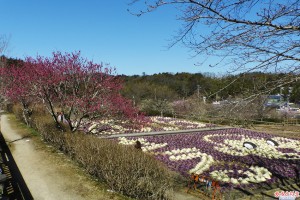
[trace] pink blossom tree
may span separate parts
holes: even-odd
[[[39,56],[35,59],[31,58],[26,58],[26,63],[32,66],[33,73],[31,78],[33,82],[31,93],[35,95],[46,107],[53,118],[57,125],[59,125],[58,116],[56,110],[59,109],[63,112],[70,130],[75,131],[79,128],[83,119],[91,119],[89,120],[108,118],[121,118],[125,117],[132,120],[136,119],[138,115],[138,111],[132,107],[132,103],[120,95],[120,91],[122,87],[122,83],[115,73],[115,69],[109,67],[104,67],[103,64],[96,64],[81,57],[80,52],[70,53],[72,54],[56,52],[49,58],[44,58]]]
[[[32,97],[32,83],[31,79],[32,75],[32,71],[30,69],[30,65],[27,64],[29,63],[25,63],[23,62],[19,61],[14,63],[14,65],[7,66],[2,66],[0,69],[1,82],[2,82],[0,89],[2,94],[13,103],[19,103],[22,105],[23,115],[24,120],[28,126],[29,122],[28,121],[31,114],[30,104],[33,98]]]
[[[4,83],[2,89],[3,92],[7,98],[14,102],[20,102],[23,106],[24,118],[28,125],[28,113],[30,113],[29,104],[32,101],[43,104],[49,112],[58,127],[62,127],[58,118],[58,109],[62,112],[71,131],[76,131],[80,126],[83,119],[87,119],[92,120],[110,118],[108,119],[123,118],[131,120],[135,120],[139,118],[138,110],[133,107],[131,102],[119,94],[122,87],[122,82],[118,76],[116,76],[115,69],[108,66],[104,68],[103,64],[97,64],[81,57],[79,52],[69,54],[67,53],[63,54],[59,52],[55,52],[52,57],[46,58],[39,56],[36,58],[26,58],[22,65],[16,65],[1,68],[0,74]]]

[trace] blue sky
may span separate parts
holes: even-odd
[[[35,55],[50,56],[53,51],[71,52],[80,50],[83,56],[98,63],[102,62],[107,63],[116,68],[118,74],[122,74],[131,75],[136,74],[140,75],[144,72],[150,74],[164,72],[189,72],[193,73],[200,72],[213,72],[218,73],[217,69],[213,69],[203,66],[194,66],[202,57],[192,58],[191,54],[188,49],[179,44],[169,50],[167,47],[170,41],[180,27],[182,22],[175,20],[178,15],[176,10],[170,7],[166,7],[140,17],[135,16],[129,13],[126,9],[138,9],[138,7],[131,8],[128,4],[130,0],[112,0],[110,1],[97,0],[0,0],[1,9],[0,16],[0,34],[10,35],[9,47],[7,53],[8,57],[22,58]]]

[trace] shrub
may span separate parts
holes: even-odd
[[[86,168],[89,173],[94,175],[108,184],[111,189],[126,195],[140,199],[166,199],[170,198],[168,193],[171,192],[172,184],[172,174],[154,158],[130,146],[126,146],[118,145],[117,141],[112,141],[105,139],[97,139],[93,136],[80,134],[66,134],[66,146],[70,155]],[[86,156],[88,155],[95,155],[93,156]]]
[[[173,110],[170,103],[165,99],[166,100],[157,99],[159,100],[148,99],[146,99],[142,101],[140,105],[140,110],[145,113],[149,116],[158,116],[156,115],[165,116],[173,116]]]
[[[11,112],[14,113],[14,114],[16,117],[18,119],[22,121],[23,121],[23,115],[22,106],[19,104],[14,104],[16,105],[11,105]]]

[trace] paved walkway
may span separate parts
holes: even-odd
[[[129,137],[146,136],[162,135],[177,134],[189,134],[195,132],[209,131],[216,130],[232,129],[234,127],[223,126],[225,127],[213,127],[198,129],[183,130],[169,131],[150,132],[132,133],[121,134],[117,134],[106,136],[102,136],[105,138],[110,138],[125,137]]]

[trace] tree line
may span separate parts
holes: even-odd
[[[268,73],[258,72],[244,73],[233,75],[229,75],[217,76],[212,73],[189,73],[183,72],[181,73],[161,73],[150,75],[137,75],[129,76],[123,75],[121,76],[125,82],[124,87],[122,90],[122,94],[126,97],[133,100],[137,104],[146,99],[172,101],[180,100],[195,97],[203,99],[204,96],[208,102],[219,101],[231,99],[241,99],[257,94],[265,95],[278,94],[282,93],[283,98],[287,100],[288,96],[291,102],[300,103],[300,80],[299,80],[292,84],[287,84],[280,87],[274,87],[273,83],[283,77],[287,76],[287,74],[279,73]],[[291,90],[289,94],[289,89]]]

